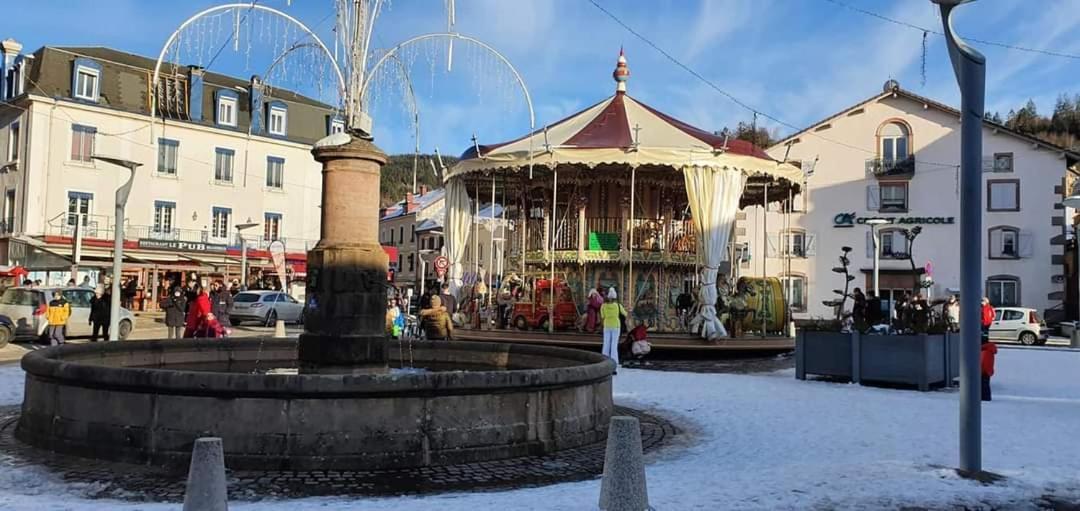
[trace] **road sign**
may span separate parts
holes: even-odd
[[[433,263],[435,269],[437,274],[440,278],[444,275],[450,264],[448,258],[441,255],[436,257]]]

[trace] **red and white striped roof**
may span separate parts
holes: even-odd
[[[794,166],[778,162],[750,142],[726,138],[692,126],[648,106],[625,93],[625,85],[629,72],[625,65],[625,58],[620,52],[620,62],[613,75],[618,85],[616,93],[603,101],[526,136],[504,143],[474,146],[466,151],[448,176],[487,170],[526,167],[531,164],[550,167],[560,164],[580,164],[592,167],[606,164],[651,165],[669,166],[679,170],[685,167],[728,167],[740,169],[750,174],[766,173],[794,181],[801,181],[801,171]]]

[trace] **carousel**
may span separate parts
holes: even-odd
[[[474,143],[446,174],[447,208],[445,221],[451,289],[468,300],[473,289],[463,283],[467,250],[476,253],[476,229],[492,228],[490,253],[502,255],[500,264],[486,273],[486,295],[475,297],[480,309],[489,304],[486,324],[536,331],[591,332],[596,326],[589,313],[589,296],[613,287],[635,323],[648,325],[650,331],[714,341],[730,337],[729,330],[742,330],[739,310],[755,300],[763,311],[766,299],[749,297],[752,287],[733,280],[731,239],[737,212],[742,208],[787,200],[798,192],[804,175],[798,166],[777,161],[751,143],[701,130],[634,99],[626,92],[630,72],[621,50],[614,76],[616,93],[588,108],[520,138],[497,144]],[[476,213],[488,203],[502,204],[501,217],[477,221]],[[782,292],[777,291],[770,315],[788,315]]]

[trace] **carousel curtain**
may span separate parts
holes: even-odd
[[[745,176],[738,170],[727,168],[703,167],[684,167],[683,172],[690,210],[697,232],[703,264],[699,294],[699,312],[691,321],[691,329],[710,341],[728,335],[717,315],[716,306],[718,295],[717,280],[720,264],[727,259],[727,247],[733,224],[745,183]]]
[[[450,261],[450,291],[454,296],[458,296],[459,290],[463,283],[463,262],[469,239],[472,213],[465,183],[460,177],[449,179],[446,185],[445,219],[444,224],[447,246],[447,254]]]

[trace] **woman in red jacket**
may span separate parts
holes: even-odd
[[[982,338],[985,343],[989,338],[989,329],[994,320],[995,314],[994,308],[990,304],[990,303],[987,297],[982,298],[981,319]]]
[[[196,333],[211,311],[211,304],[208,296],[205,291],[199,283],[195,283],[193,287],[193,291],[196,296],[194,300],[190,302],[185,324],[184,338],[192,338],[196,336]]]
[[[994,375],[995,365],[995,357],[998,350],[996,344],[989,342],[985,336],[982,341],[981,350],[981,393],[983,401],[992,401],[990,382],[990,378]]]

